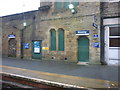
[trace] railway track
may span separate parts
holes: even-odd
[[[10,75],[4,74],[2,72],[2,80],[1,81],[3,90],[5,88],[32,88],[30,89],[34,88],[38,88],[41,89],[39,88],[43,89],[44,87],[44,89],[55,90],[65,90],[65,88],[55,86],[49,83],[41,82],[36,81],[31,79],[20,77],[18,77]]]

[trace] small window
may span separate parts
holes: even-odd
[[[64,8],[68,9],[70,7],[68,5],[71,3],[75,6],[79,5],[79,0],[64,0],[60,2],[60,0],[54,0],[56,1],[55,4],[55,8],[58,9]]]
[[[51,50],[55,51],[56,49],[56,32],[53,28],[51,31],[50,29],[50,50]]]
[[[120,38],[110,38],[110,47],[120,47]]]
[[[64,2],[64,8],[70,8],[68,7],[70,3],[71,2]]]
[[[120,27],[110,27],[110,36],[120,36]]]
[[[58,9],[62,8],[62,2],[55,2],[55,8]]]
[[[79,0],[72,0],[72,4],[75,6],[78,6],[79,4]]]

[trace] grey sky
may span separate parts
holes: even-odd
[[[4,16],[14,14],[28,11],[37,10],[40,5],[40,0],[0,0],[0,16]]]

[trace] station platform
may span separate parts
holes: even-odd
[[[50,61],[34,60],[13,59],[11,59],[13,58],[3,58],[1,68],[2,68],[2,72],[1,73],[14,76],[17,77],[25,78],[29,79],[33,81],[42,82],[49,84],[53,86],[56,86],[66,88],[88,88],[86,89],[95,88],[119,88],[120,82],[119,84],[118,73],[118,67],[114,66],[110,66],[92,65],[79,65],[72,63],[67,63]]]

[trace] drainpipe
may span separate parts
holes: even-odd
[[[104,15],[103,16],[104,12],[103,14],[104,6],[104,2],[100,2],[100,16],[101,14],[100,19],[101,19],[100,22],[100,36],[101,46],[100,51],[101,51],[100,55],[100,59],[101,65],[107,65],[107,64],[105,60],[105,49],[104,36],[105,38],[104,33],[104,27],[103,23]]]
[[[20,53],[20,58],[23,59],[23,55],[24,45],[23,39],[24,39],[23,35],[24,37],[24,32],[23,32],[26,28],[27,30],[27,27],[33,24],[35,24],[35,15],[33,18],[33,22],[32,20],[31,24],[27,25],[26,22],[23,23],[23,27],[24,25],[23,29],[20,30],[20,41],[21,39],[20,46],[21,44]],[[34,28],[34,30],[35,30],[35,29]]]
[[[21,49],[21,53],[20,58],[23,59],[23,30],[25,29],[21,29],[20,31],[21,43],[20,41]]]

